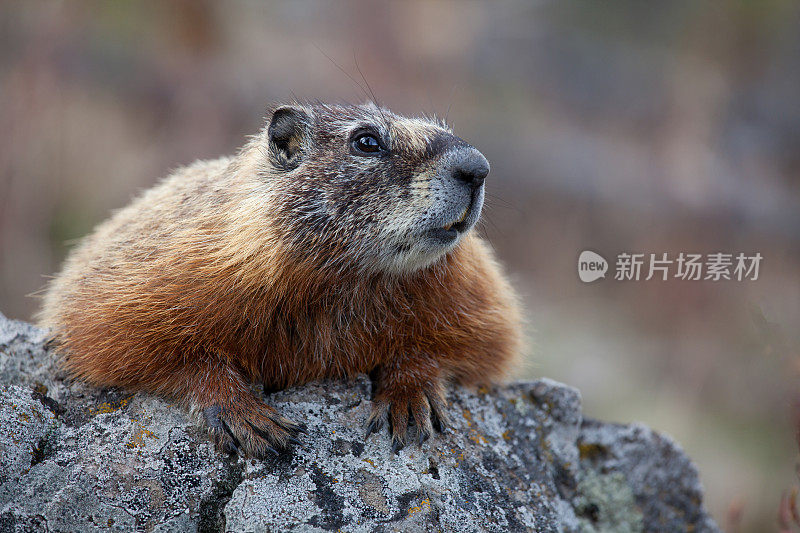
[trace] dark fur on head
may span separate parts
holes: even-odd
[[[276,107],[266,131],[270,149],[264,177],[279,187],[282,198],[278,214],[279,220],[291,227],[291,248],[309,258],[323,259],[328,267],[340,269],[354,268],[374,272],[407,273],[427,266],[456,246],[460,237],[444,242],[429,232],[453,223],[465,214],[461,234],[470,229],[479,217],[483,201],[483,190],[465,187],[450,175],[455,160],[468,156],[484,158],[475,149],[458,137],[442,122],[420,118],[406,118],[373,105],[294,105]],[[359,135],[373,135],[381,145],[378,153],[364,155],[353,148],[353,143]]]

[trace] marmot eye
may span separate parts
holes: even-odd
[[[379,141],[373,134],[362,134],[353,141],[353,145],[356,151],[371,154],[381,152],[381,147]]]

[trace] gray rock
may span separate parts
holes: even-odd
[[[642,426],[607,424],[581,418],[579,392],[547,379],[474,392],[458,389],[449,391],[454,428],[419,447],[411,446],[393,455],[387,434],[374,435],[365,441],[363,427],[370,405],[370,383],[365,376],[349,382],[318,383],[270,395],[267,402],[310,428],[302,446],[268,461],[245,460],[216,452],[199,427],[182,410],[152,396],[110,389],[98,390],[65,380],[44,345],[45,333],[25,323],[10,321],[0,315],[0,531],[287,531],[718,531],[702,505],[702,492],[694,465],[673,441]]]

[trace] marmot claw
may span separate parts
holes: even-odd
[[[211,430],[220,450],[230,453],[237,453],[259,458],[273,457],[288,449],[292,445],[300,445],[301,441],[297,439],[298,434],[307,432],[304,427],[284,417],[268,405],[258,402],[257,407],[249,406],[245,409],[238,409],[234,407],[223,408],[218,404],[203,409],[203,415],[206,423]]]
[[[444,398],[441,385],[437,382],[421,387],[408,387],[397,391],[385,390],[378,392],[374,401],[371,413],[367,421],[366,437],[381,430],[388,419],[389,433],[392,439],[392,451],[396,454],[406,445],[408,438],[408,428],[413,425],[417,430],[417,441],[419,446],[429,439],[433,431],[442,432],[449,424],[449,419],[446,412],[447,404]]]

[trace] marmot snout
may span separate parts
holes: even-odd
[[[202,413],[217,442],[225,448],[260,457],[293,443],[302,426],[281,416],[253,393],[250,384],[262,381],[267,389],[278,389],[315,380],[369,373],[374,380],[375,396],[368,429],[373,432],[388,420],[396,449],[406,442],[410,417],[420,442],[448,422],[442,384],[449,381],[471,385],[499,378],[519,352],[521,327],[517,301],[484,241],[471,230],[480,216],[489,164],[484,156],[437,121],[399,116],[372,104],[357,106],[293,105],[274,108],[264,129],[231,158],[199,162],[179,170],[104,222],[73,251],[46,294],[40,322],[51,329],[68,372],[91,383],[148,391],[173,398]]]

